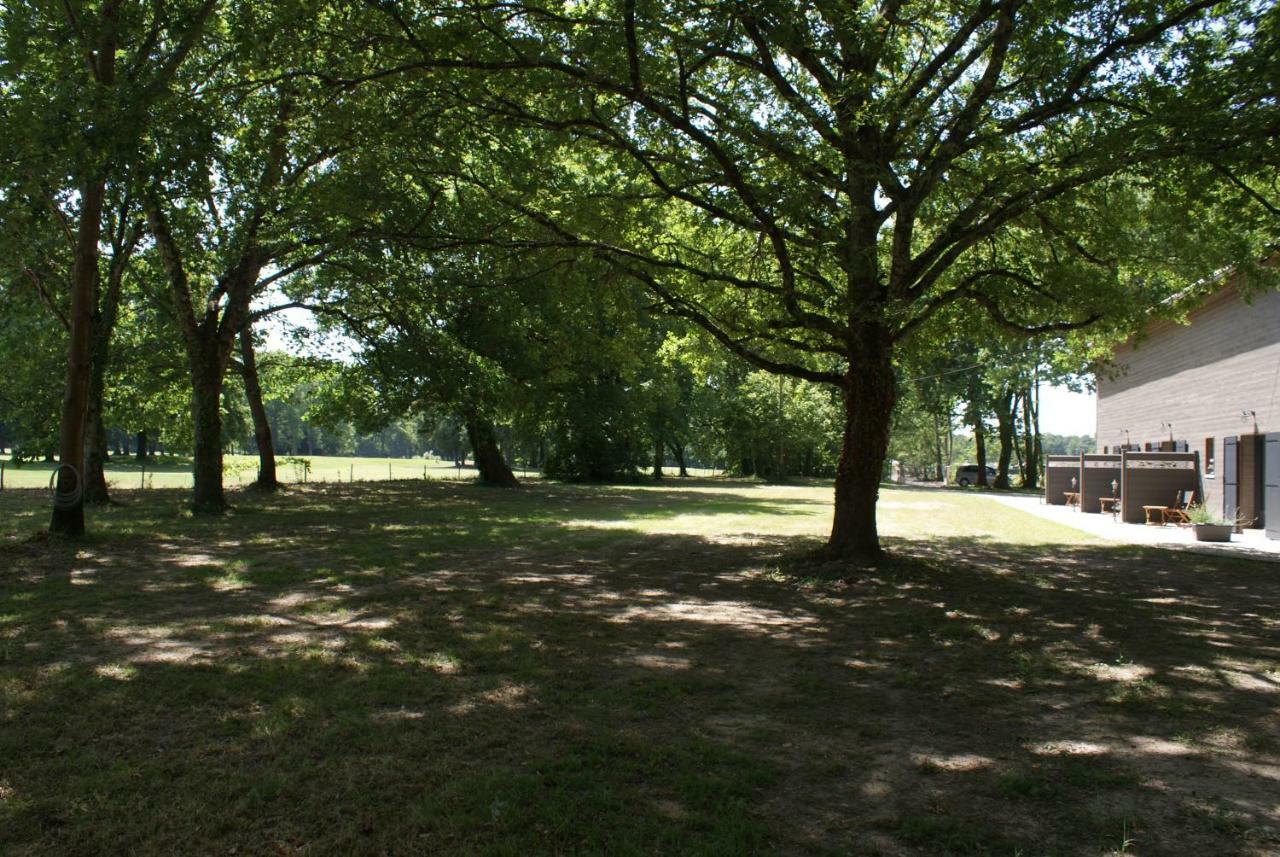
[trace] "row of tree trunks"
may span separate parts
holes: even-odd
[[[999,444],[996,476],[993,486],[998,489],[1012,488],[1010,466],[1016,453],[1021,468],[1023,488],[1038,488],[1041,463],[1043,458],[1038,418],[1038,404],[1036,400],[1036,381],[1026,388],[1017,390],[1011,388],[1003,391],[993,406]],[[967,420],[973,430],[978,471],[977,484],[985,487],[987,483],[986,472],[987,460],[985,423],[981,407],[972,395],[967,406]]]

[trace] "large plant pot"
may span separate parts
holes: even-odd
[[[1230,542],[1233,528],[1231,524],[1194,524],[1195,540],[1205,542]]]

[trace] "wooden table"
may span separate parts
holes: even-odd
[[[1066,499],[1066,505],[1073,507],[1078,507],[1080,502],[1080,494],[1077,492],[1063,492]]]
[[[1169,507],[1162,505],[1146,505],[1141,508],[1143,508],[1147,525],[1164,526],[1164,517]]]
[[[1113,519],[1118,515],[1120,498],[1111,497],[1099,497],[1100,509],[1100,514],[1110,511],[1113,515]]]

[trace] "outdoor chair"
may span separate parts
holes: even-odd
[[[1187,525],[1191,523],[1189,516],[1189,508],[1194,502],[1195,490],[1183,490],[1178,492],[1176,504],[1164,511],[1164,522],[1180,525]]]

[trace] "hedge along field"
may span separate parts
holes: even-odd
[[[76,545],[32,538],[48,515],[38,490],[0,495],[0,851],[6,854],[179,853],[1050,854],[1167,853],[1268,855],[1278,846],[1280,583],[1270,565],[1109,545],[965,491],[883,489],[883,520],[893,561],[834,580],[794,576],[793,557],[820,543],[831,514],[829,487],[703,481],[612,487],[533,483],[512,492],[442,481],[298,485],[273,498],[238,492],[227,517],[190,517],[182,490],[154,491],[95,513],[91,537]]]

